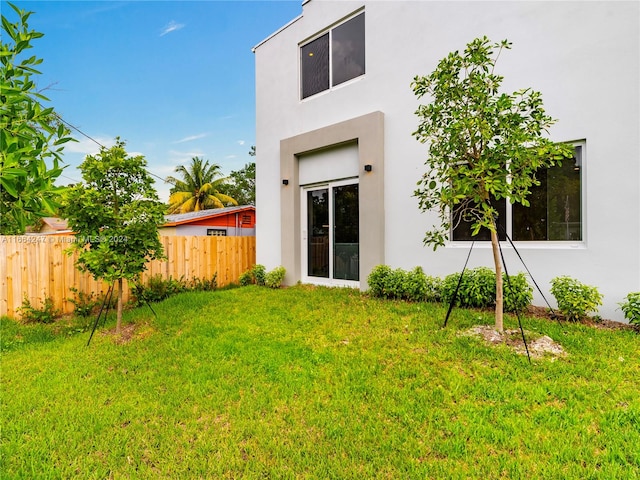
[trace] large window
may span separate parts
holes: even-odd
[[[306,98],[357,77],[365,73],[365,19],[364,12],[338,25],[327,32],[301,47],[301,90],[302,98]]]
[[[536,176],[541,185],[532,187],[528,198],[530,206],[526,207],[516,203],[512,205],[504,199],[492,203],[499,213],[498,222],[499,239],[504,240],[506,230],[514,241],[583,241],[582,182],[583,158],[583,144],[575,146],[573,158],[551,168],[539,170]],[[478,240],[490,240],[489,231],[481,230],[475,237],[471,236],[470,223],[461,220],[453,230],[452,237],[453,241]]]

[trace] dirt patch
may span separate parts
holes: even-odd
[[[522,355],[526,355],[526,348],[522,338],[522,333],[519,329],[506,330],[502,333],[497,331],[491,326],[476,326],[461,333],[460,336],[477,336],[482,338],[487,343],[495,345],[500,344],[505,344],[515,352]],[[567,356],[567,354],[559,343],[547,336],[541,336],[525,330],[524,332],[530,356],[534,358],[550,357],[554,359]]]
[[[128,343],[137,337],[140,338],[146,337],[151,331],[149,325],[146,323],[132,323],[130,324],[122,325],[119,334],[116,331],[115,327],[102,332],[102,335],[112,337],[115,342],[121,344]]]

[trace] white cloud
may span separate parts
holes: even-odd
[[[184,143],[187,142],[192,141],[203,138],[209,135],[208,133],[203,133],[199,134],[188,136],[176,141],[172,142],[174,144]]]
[[[245,141],[243,140],[238,140],[237,143],[241,146],[243,146],[245,143]]]
[[[163,36],[167,34],[181,29],[184,28],[185,24],[179,24],[172,20],[163,28],[159,36]]]
[[[224,158],[227,159],[233,159],[237,158],[237,156],[232,154],[233,155],[228,155]]]
[[[95,141],[89,139],[85,137],[78,138],[78,142],[69,142],[65,144],[64,152],[77,153],[88,155],[94,155],[100,152],[100,145],[104,146],[108,148],[115,144],[114,138],[106,137],[94,136]]]
[[[184,152],[182,151],[171,150],[167,153],[169,153],[169,162],[173,165],[185,165],[189,163],[194,156],[203,157],[206,155],[201,151]]]

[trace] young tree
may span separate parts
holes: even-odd
[[[220,167],[217,163],[209,165],[209,161],[198,157],[193,157],[188,167],[180,166],[175,169],[176,173],[181,174],[182,180],[171,176],[167,177],[166,181],[173,184],[170,193],[168,213],[184,213],[215,208],[221,208],[225,206],[238,204],[234,198],[224,194],[221,190],[227,178],[215,178],[220,176]]]
[[[58,205],[55,200],[61,189],[53,184],[61,172],[60,163],[63,144],[71,140],[69,131],[56,115],[52,107],[45,108],[41,103],[49,100],[37,91],[33,77],[41,72],[33,68],[43,62],[35,56],[26,58],[25,51],[32,47],[31,42],[44,34],[29,29],[28,20],[32,12],[26,12],[9,3],[20,19],[13,24],[2,14],[2,39],[7,39],[7,43],[1,42],[0,59],[1,64],[0,95],[0,234],[22,234],[27,226],[35,223],[39,218],[53,213]]]
[[[94,278],[117,284],[118,300],[116,333],[121,332],[123,279],[134,281],[145,270],[147,261],[163,257],[163,249],[157,231],[158,226],[164,223],[164,205],[159,200],[153,185],[154,181],[146,169],[146,160],[141,156],[129,156],[125,150],[125,143],[118,138],[115,145],[107,150],[104,146],[96,156],[88,155],[80,167],[84,182],[71,187],[65,196],[63,213],[76,235],[75,249],[79,251],[77,265],[80,270],[90,272]]]
[[[493,72],[502,49],[510,49],[511,45],[507,40],[493,44],[485,37],[476,39],[469,43],[463,53],[453,52],[439,62],[436,69],[429,76],[416,76],[411,85],[418,98],[428,96],[431,103],[420,105],[416,113],[419,119],[418,129],[412,134],[421,142],[428,144],[429,154],[425,164],[429,167],[419,182],[415,193],[422,211],[438,208],[440,224],[426,233],[424,241],[436,248],[443,245],[449,234],[461,221],[471,222],[472,235],[476,235],[483,227],[490,231],[496,275],[496,330],[503,331],[502,272],[496,225],[498,213],[492,201],[506,198],[511,202],[529,206],[527,199],[531,186],[540,184],[536,177],[536,171],[550,167],[573,155],[571,145],[555,144],[544,136],[555,121],[545,113],[540,93],[527,88],[510,94],[498,92],[503,78]]]

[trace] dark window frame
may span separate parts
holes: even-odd
[[[514,242],[519,242],[523,244],[542,243],[560,243],[567,244],[585,242],[585,176],[584,172],[586,149],[586,140],[567,142],[573,145],[575,154],[573,163],[569,160],[563,162],[562,166],[557,165],[545,170],[540,176],[543,185],[531,188],[532,192],[527,198],[532,206],[524,207],[518,204],[512,204],[506,199],[499,199],[494,206],[500,213],[498,230],[499,240],[506,240],[505,231]],[[549,226],[541,234],[541,226],[528,225],[526,219],[528,213],[538,217],[545,216],[537,223],[551,222],[553,215],[551,211],[547,179],[549,172],[557,172],[556,177],[564,174],[568,181],[577,182],[577,189],[574,184],[573,190],[577,190],[571,198],[567,198],[567,206],[563,205],[563,209],[570,211],[565,218],[565,238],[560,238],[561,234],[556,227]],[[458,244],[462,242],[478,241],[482,242],[490,241],[490,235],[488,230],[484,228],[474,237],[470,235],[470,223],[465,225],[461,221],[455,230],[453,224],[450,231],[450,242]],[[544,205],[538,204],[535,197],[542,194],[546,197]],[[576,172],[574,178],[569,178],[568,172],[572,170]],[[564,222],[553,222],[556,224]]]
[[[300,98],[303,100],[323,92],[329,91],[338,86],[365,75],[366,71],[366,45],[365,12],[361,10],[317,35],[299,46],[300,58]],[[350,38],[354,33],[358,35],[356,39]]]

